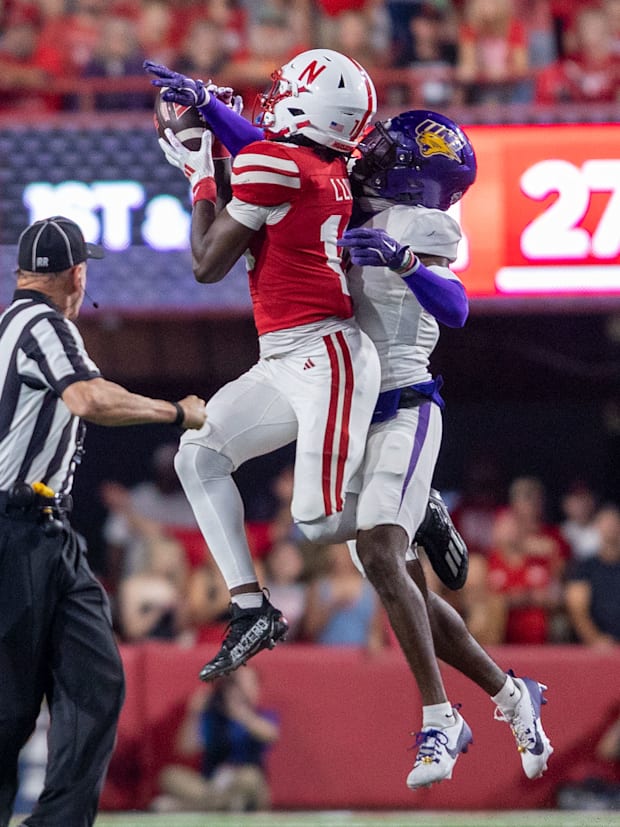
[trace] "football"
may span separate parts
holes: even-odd
[[[162,95],[166,88],[161,88],[155,100],[154,115],[155,126],[159,137],[165,138],[164,129],[170,129],[187,149],[194,151],[199,150],[202,136],[206,128],[205,122],[196,108],[164,100]]]

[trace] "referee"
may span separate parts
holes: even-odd
[[[94,823],[100,792],[115,740],[116,728],[125,690],[122,665],[114,639],[106,595],[89,568],[82,544],[69,525],[73,476],[82,452],[86,420],[102,425],[115,426],[149,423],[171,423],[188,428],[200,428],[205,418],[204,401],[193,395],[174,403],[134,394],[103,378],[88,355],[75,325],[85,291],[88,258],[102,258],[102,248],[86,243],[78,224],[58,215],[32,224],[19,236],[17,286],[12,303],[0,317],[0,827],[8,826],[17,788],[17,755],[33,730],[44,696],[49,706],[48,760],[44,788],[33,812],[21,827],[88,827]]]

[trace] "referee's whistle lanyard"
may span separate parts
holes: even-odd
[[[75,441],[75,449],[69,465],[68,471],[59,494],[67,494],[71,491],[74,477],[77,467],[81,464],[83,456],[85,452],[84,444],[86,431],[86,425],[84,421],[80,419],[77,427]]]

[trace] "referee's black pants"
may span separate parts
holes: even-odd
[[[122,664],[113,634],[108,599],[90,569],[76,534],[68,527],[57,537],[47,537],[36,521],[0,516],[0,827],[8,827],[17,788],[17,764],[19,751],[32,733],[44,696],[49,708],[48,757],[44,787],[33,813],[22,823],[28,827],[90,827],[95,819],[100,792],[115,742],[117,722],[124,697],[124,681]]]

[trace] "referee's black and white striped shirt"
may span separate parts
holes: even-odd
[[[0,490],[6,491],[17,481],[46,483],[57,494],[68,494],[72,486],[74,467],[72,460],[81,447],[84,425],[78,417],[73,416],[61,398],[62,392],[73,382],[99,377],[100,372],[85,350],[82,338],[74,324],[63,316],[46,296],[34,290],[16,290],[12,303],[0,317]]]

